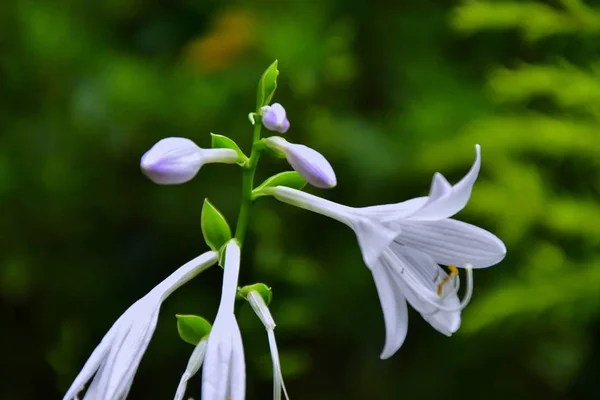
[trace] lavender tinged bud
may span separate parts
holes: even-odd
[[[192,179],[198,172],[203,165],[209,163],[236,163],[238,155],[234,150],[228,149],[202,149],[189,139],[176,137],[171,137],[160,140],[149,150],[141,157],[141,167],[142,171],[149,179],[158,184],[167,185],[182,184]]]
[[[336,186],[337,182],[333,169],[325,157],[318,152],[304,145],[290,143],[281,137],[273,136],[265,139],[265,144],[269,147],[282,152],[291,166],[309,183],[314,186],[320,188],[331,188]]]
[[[275,103],[269,106],[265,106],[261,108],[261,112],[263,124],[267,129],[281,133],[285,133],[289,129],[290,125],[286,115],[286,112],[282,105],[278,103]]]

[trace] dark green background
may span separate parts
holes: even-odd
[[[353,233],[340,223],[264,198],[253,209],[252,227],[243,254],[241,285],[261,281],[273,287],[272,307],[287,386],[293,399],[575,399],[600,397],[600,3],[572,0],[507,2],[310,0],[273,1],[12,0],[0,2],[0,351],[1,360],[0,399],[59,399],[105,332],[124,310],[177,267],[205,250],[199,223],[203,198],[207,197],[235,224],[241,178],[235,166],[208,165],[190,184],[170,187],[154,185],[139,172],[139,159],[160,137],[187,136],[207,148],[210,131],[230,136],[247,150],[252,131],[246,116],[254,107],[256,83],[263,70],[277,57],[281,72],[275,100],[286,106],[291,124],[287,139],[319,149],[337,172],[338,187],[329,191],[311,191],[353,207],[394,202],[426,194],[434,171],[441,171],[454,183],[472,164],[475,143],[482,144],[482,170],[471,201],[459,218],[489,229],[505,241],[509,255],[500,265],[476,272],[474,300],[463,313],[463,328],[452,338],[442,337],[411,311],[408,339],[391,360],[379,360],[384,334],[383,319],[372,278],[362,259]],[[133,385],[130,399],[171,399],[192,348],[177,337],[175,313],[193,313],[213,320],[218,304],[222,273],[215,267],[177,292],[164,304],[159,325]],[[249,308],[242,309],[240,321],[247,356],[248,400],[271,397],[271,368],[265,331]],[[257,180],[288,167],[283,162],[264,158]],[[188,394],[199,399],[200,376],[191,381]]]

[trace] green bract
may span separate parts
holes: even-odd
[[[212,250],[217,251],[226,243],[231,239],[232,235],[228,224],[224,216],[205,198],[201,216],[201,227],[204,238],[207,244]]]
[[[177,329],[180,336],[184,341],[193,345],[197,345],[200,341],[210,333],[211,325],[207,320],[199,316],[193,315],[176,315],[177,321]]]
[[[245,299],[247,299],[247,295],[252,291],[258,292],[268,306],[270,304],[272,297],[272,289],[265,284],[261,283],[255,283],[257,284],[248,285],[243,287],[238,290],[238,294]]]
[[[262,191],[267,188],[279,186],[284,186],[289,187],[300,190],[308,183],[304,179],[298,172],[294,171],[287,171],[285,172],[279,173],[268,178],[259,186],[253,190],[252,195],[253,198],[257,198],[268,194]]]
[[[247,162],[248,158],[242,151],[236,143],[231,139],[225,136],[211,133],[211,142],[212,148],[226,148],[231,149],[237,152],[238,156],[237,163],[241,165]]]
[[[257,94],[257,112],[259,112],[262,107],[269,104],[276,90],[277,86],[277,77],[279,73],[277,68],[278,62],[276,59],[266,70],[263,74],[259,82]]]

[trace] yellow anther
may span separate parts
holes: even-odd
[[[453,277],[458,275],[459,273],[458,268],[454,265],[449,265],[448,267],[450,271],[450,273],[444,278],[442,280],[438,286],[437,291],[438,296],[442,296],[443,292],[443,288],[452,278]]]

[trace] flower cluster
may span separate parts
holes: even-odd
[[[279,400],[283,394],[289,400],[282,373],[274,331],[276,325],[268,307],[272,299],[271,288],[261,283],[238,287],[243,244],[252,203],[262,196],[271,196],[283,202],[330,217],[350,227],[356,234],[364,262],[373,276],[383,312],[386,338],[381,358],[389,358],[401,347],[407,334],[409,303],[434,328],[448,337],[459,329],[462,311],[470,300],[473,289],[473,269],[493,266],[504,258],[506,249],[502,241],[483,229],[451,218],[466,206],[481,167],[481,150],[477,144],[475,162],[464,178],[453,186],[439,173],[434,174],[429,195],[391,204],[355,208],[332,202],[303,191],[306,182],[317,188],[333,188],[338,184],[333,168],[323,155],[307,146],[290,142],[280,136],[261,138],[261,127],[282,134],[291,128],[284,107],[277,103],[269,104],[277,86],[277,61],[264,72],[259,84],[256,111],[248,117],[254,126],[253,143],[249,157],[232,140],[222,135],[212,135],[212,149],[203,149],[189,139],[173,137],[160,140],[141,158],[141,171],[154,182],[163,185],[179,184],[190,181],[206,163],[237,164],[243,171],[242,197],[236,229],[233,235],[225,217],[206,199],[202,211],[201,231],[211,250],[185,264],[130,307],[114,324],[94,351],[65,395],[64,400],[77,398],[113,400],[126,398],[135,373],[155,329],[161,304],[177,288],[217,262],[223,269],[221,300],[213,325],[200,316],[178,315],[178,330],[182,339],[195,346],[175,394],[175,400],[184,399],[188,381],[202,368],[202,400],[241,400],[245,398],[246,376],[243,342],[235,313],[236,301],[247,301],[265,327],[273,365],[273,398]],[[255,188],[253,180],[261,152],[287,159],[293,170],[274,175]],[[465,269],[466,287],[462,300],[458,295],[461,281],[458,267]]]

